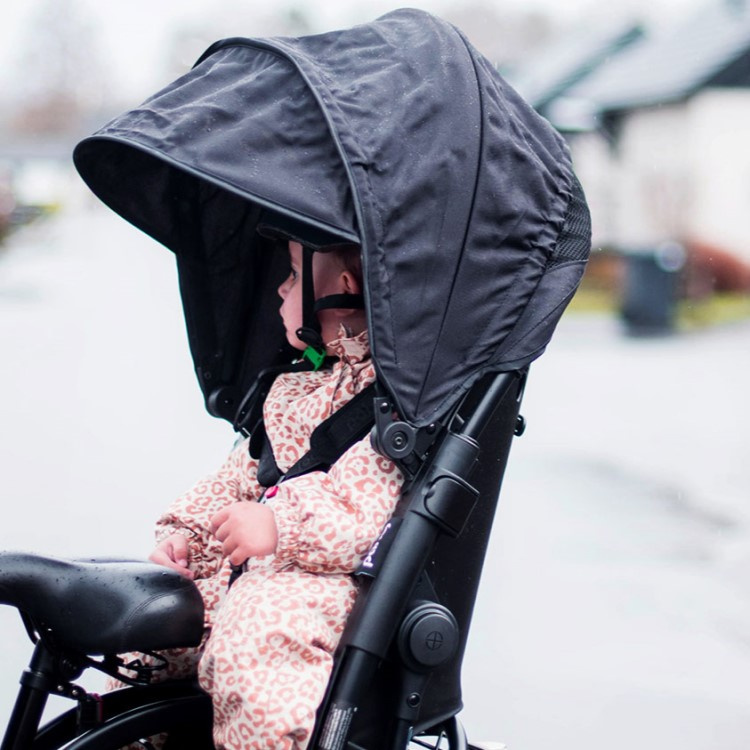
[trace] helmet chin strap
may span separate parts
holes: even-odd
[[[364,296],[360,294],[355,294],[343,293],[339,294],[330,295],[317,299],[314,304],[314,309],[316,313],[328,309],[364,309]]]
[[[331,309],[364,309],[364,295],[346,294],[337,294],[315,299],[313,271],[313,255],[315,251],[311,247],[304,246],[302,257],[302,312],[303,322],[301,327],[295,332],[298,339],[307,345],[302,356],[312,363],[313,370],[317,371],[323,364],[326,354],[326,347],[321,334],[321,329],[317,314],[320,310]]]
[[[302,355],[311,362],[314,370],[320,369],[325,357],[325,344],[322,339],[320,325],[314,308],[315,300],[313,272],[313,249],[304,245],[302,255],[302,326],[295,332],[298,339],[308,346]]]

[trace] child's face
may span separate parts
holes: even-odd
[[[296,331],[302,326],[302,287],[301,278],[303,249],[300,243],[288,242],[291,269],[290,276],[278,287],[278,292],[283,301],[280,310],[289,343],[297,349],[303,350],[308,346],[296,336]],[[342,266],[335,254],[316,252],[313,256],[313,279],[316,299],[333,294],[349,293],[351,284],[351,276]],[[341,317],[337,310],[323,310],[318,315],[323,341],[327,343],[337,338]]]

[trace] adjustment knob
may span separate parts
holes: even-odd
[[[399,649],[407,665],[419,669],[432,669],[448,661],[455,653],[459,644],[460,635],[458,625],[452,613],[444,606],[426,601],[410,611],[403,620],[399,633]]]

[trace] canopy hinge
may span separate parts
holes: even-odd
[[[396,462],[409,478],[415,477],[423,463],[425,455],[439,434],[438,423],[432,423],[419,429],[406,422],[397,418],[393,405],[388,397],[377,397],[372,400],[375,416],[375,426],[372,433],[372,443],[375,450]]]

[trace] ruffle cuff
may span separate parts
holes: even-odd
[[[277,543],[274,566],[278,569],[285,568],[298,561],[300,548],[301,530],[301,519],[298,504],[290,498],[284,498],[283,502],[277,503],[268,503],[274,513],[277,530]]]

